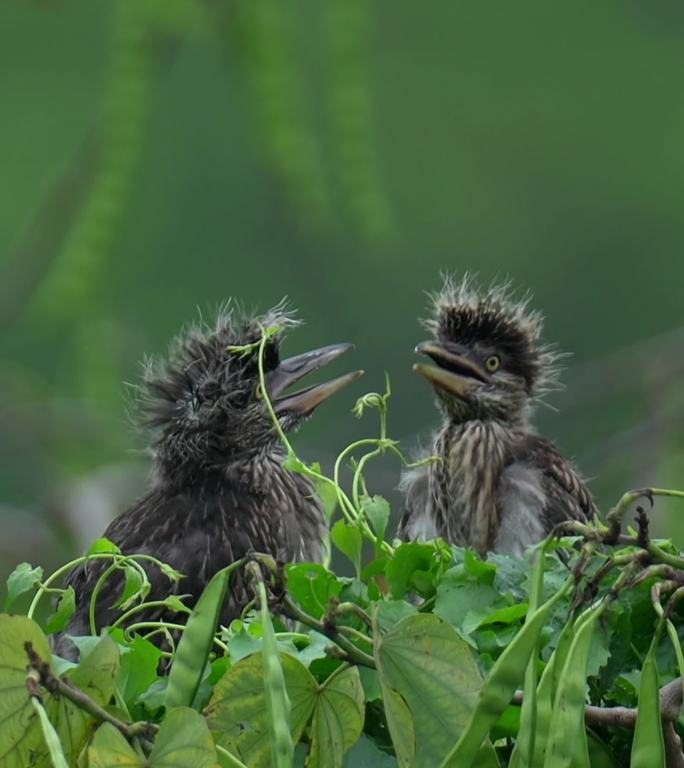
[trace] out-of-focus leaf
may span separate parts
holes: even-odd
[[[33,568],[29,562],[23,562],[17,566],[7,579],[7,594],[4,607],[5,612],[9,612],[17,598],[39,585],[43,576],[43,569],[39,566]]]

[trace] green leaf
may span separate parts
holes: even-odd
[[[9,612],[13,604],[18,597],[38,586],[41,582],[43,575],[43,569],[39,566],[34,568],[27,562],[23,562],[17,566],[7,579],[7,596],[5,601],[4,610]]]
[[[440,562],[439,549],[433,544],[413,542],[403,544],[396,548],[394,555],[385,567],[385,573],[392,595],[396,599],[402,599],[407,592],[416,588],[416,575],[427,575],[431,583],[439,568]]]
[[[406,617],[417,613],[417,609],[415,605],[402,600],[388,600],[377,603],[377,623],[380,629],[384,632],[391,630],[395,624]]]
[[[64,630],[68,624],[71,617],[75,611],[75,593],[73,587],[68,586],[60,596],[56,611],[50,617],[45,625],[45,633],[49,635]]]
[[[98,704],[102,706],[109,704],[115,689],[115,683],[119,668],[119,653],[117,644],[108,636],[103,636],[92,650],[79,662],[78,666],[66,673],[66,678]],[[49,699],[46,706],[50,719],[54,723],[69,764],[74,764],[88,737],[94,722],[93,718],[67,699],[63,697]]]
[[[143,581],[143,576],[139,569],[127,562],[123,567],[125,578],[124,587],[121,594],[118,598],[113,607],[124,611],[129,609],[138,599],[142,600],[149,593],[150,585],[146,577]]]
[[[334,524],[330,534],[332,542],[336,545],[338,549],[350,559],[354,566],[357,577],[360,577],[361,567],[362,537],[360,530],[356,527],[340,519]]]
[[[401,768],[409,768],[414,765],[414,758],[416,750],[416,737],[414,721],[410,710],[402,696],[395,690],[388,686],[383,686],[383,702],[388,725],[398,763]]]
[[[35,651],[42,660],[49,662],[51,657],[47,639],[34,622],[26,617],[1,615],[0,620],[0,764],[5,768],[25,768],[30,765],[44,765],[43,760],[48,760],[38,715],[30,703],[26,685],[27,658],[23,643],[31,642]],[[118,648],[110,637],[103,637],[90,654],[65,676],[69,680],[98,704],[103,706],[108,704],[114,691],[114,682],[118,668]],[[48,696],[45,701],[45,710],[58,736],[67,765],[75,764],[92,727],[93,719],[81,709],[64,697]]]
[[[215,768],[217,761],[217,754],[211,734],[203,717],[192,709],[185,707],[180,707],[168,711],[159,729],[149,760],[149,768],[178,768],[178,766],[187,766],[193,768]]]
[[[385,535],[390,515],[390,507],[388,501],[383,497],[375,494],[373,497],[365,496],[361,499],[360,506],[362,511],[379,540],[384,540]]]
[[[463,571],[459,569],[451,569],[445,573],[437,587],[434,612],[452,625],[467,634],[478,626],[482,620],[496,611],[501,598],[498,592],[490,585],[474,580],[468,580]]]
[[[86,553],[87,556],[98,554],[108,553],[121,554],[120,548],[110,540],[104,537],[97,539],[91,544]]]
[[[516,623],[526,616],[528,609],[528,603],[524,602],[497,609],[479,622],[478,627],[499,623],[504,624]]]
[[[402,619],[390,632],[383,636],[375,631],[375,657],[381,681],[390,731],[400,764],[424,768],[438,767],[465,727],[475,706],[482,683],[480,672],[470,649],[452,627],[435,615],[417,614]],[[411,730],[407,723],[407,711],[415,726],[415,751],[412,757],[410,739]]]
[[[368,667],[359,667],[359,673],[366,701],[370,702],[371,701],[380,700],[382,697],[382,691],[378,674],[376,670]]]
[[[213,740],[204,720],[198,713],[188,708],[176,708],[168,712],[160,727],[148,760],[140,757],[116,728],[107,722],[96,731],[88,751],[89,768],[176,768],[188,766],[195,768],[216,768],[218,760]]]
[[[144,768],[148,765],[147,761],[136,753],[121,733],[113,725],[106,723],[98,728],[88,748],[88,758],[89,768]]]
[[[326,612],[330,598],[339,596],[343,583],[331,572],[322,566],[317,564],[301,563],[303,564],[289,565],[286,568],[288,591],[300,605],[304,611],[315,618],[320,618]]]
[[[256,653],[232,666],[218,682],[205,712],[209,728],[213,732],[216,742],[253,768],[270,768],[271,762],[269,735],[270,728],[264,687],[262,653]],[[291,705],[290,726],[293,742],[298,742],[313,711],[318,684],[309,671],[294,657],[283,654],[281,660],[287,690]]]
[[[125,647],[121,657],[120,669],[116,683],[119,694],[133,715],[138,698],[142,694],[157,680],[157,671],[161,654],[160,649],[144,638],[136,635]]]
[[[296,454],[292,451],[290,451],[285,459],[282,463],[283,468],[291,472],[301,474],[306,474],[307,470],[306,464],[298,458]]]
[[[464,566],[467,573],[482,583],[493,585],[496,577],[497,569],[495,563],[483,561],[481,557],[472,550],[466,549],[464,555]]]
[[[311,748],[306,768],[341,768],[345,754],[361,735],[364,721],[364,694],[357,667],[348,667],[341,672],[333,674],[321,688],[317,697],[311,729]]]
[[[49,661],[51,657],[47,639],[37,624],[26,617],[0,614],[0,764],[5,768],[23,768],[48,757],[48,753],[37,714],[31,703],[26,686],[27,658],[24,643],[29,642],[42,660]]]

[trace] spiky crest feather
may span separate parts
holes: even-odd
[[[423,325],[436,339],[468,344],[474,341],[488,341],[509,353],[519,374],[524,377],[529,395],[536,398],[559,388],[560,362],[567,355],[558,351],[554,345],[544,342],[542,337],[544,317],[542,313],[529,307],[532,296],[529,291],[517,298],[510,279],[483,289],[478,283],[476,276],[466,272],[458,282],[451,274],[443,274],[443,286],[439,291],[429,294],[433,316],[422,321]]]
[[[251,344],[259,341],[264,329],[279,328],[265,349],[265,364],[267,369],[277,366],[280,345],[285,331],[302,324],[286,297],[261,315],[255,310],[250,312],[234,299],[222,302],[213,313],[214,322],[206,322],[200,309],[197,320],[181,329],[169,346],[168,354],[163,357],[148,357],[143,360],[142,384],[128,385],[130,396],[129,414],[138,427],[155,434],[159,428],[163,429],[172,421],[179,402],[191,395],[199,375],[215,374],[237,379],[244,362],[239,363],[239,354],[235,353],[236,366],[226,366],[230,354],[227,347]]]

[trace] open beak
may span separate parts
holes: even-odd
[[[436,366],[420,363],[414,364],[413,369],[422,375],[432,384],[440,389],[463,399],[467,399],[475,388],[481,383],[489,383],[490,377],[480,364],[473,360],[467,348],[459,345],[452,345],[446,346],[438,342],[426,341],[418,344],[414,350],[418,353],[425,354],[435,362]]]
[[[277,368],[266,375],[266,386],[276,413],[293,412],[303,415],[308,414],[322,402],[342,388],[362,376],[365,371],[357,370],[329,381],[311,386],[291,394],[282,394],[291,386],[309,374],[329,363],[345,352],[353,348],[353,344],[334,344],[283,360]]]

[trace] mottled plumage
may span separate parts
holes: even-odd
[[[168,362],[147,367],[142,400],[144,420],[151,432],[153,477],[150,489],[138,502],[111,523],[104,534],[126,553],[150,553],[186,576],[174,585],[156,566],[145,565],[152,585],[148,600],[160,599],[170,593],[191,595],[185,604],[192,606],[215,571],[252,551],[269,553],[281,561],[321,561],[325,526],[321,505],[310,480],[283,468],[283,450],[259,389],[258,356],[256,350],[245,354],[230,348],[257,343],[264,328],[294,326],[291,316],[280,306],[261,318],[241,318],[223,311],[214,329],[195,329],[182,336],[174,346]],[[361,374],[357,372],[287,395],[284,389],[348,349],[350,345],[335,345],[280,361],[280,333],[266,343],[264,361],[266,386],[283,430],[292,430],[301,424],[321,401]],[[68,579],[77,596],[77,610],[67,631],[71,635],[88,633],[88,598],[106,563],[95,560],[75,570]],[[98,600],[97,627],[106,626],[120,613],[113,608],[124,583],[119,572],[109,579]],[[220,620],[226,623],[237,615],[248,600],[239,576],[233,579]],[[162,608],[135,613],[134,621],[179,620],[179,615]],[[57,650],[69,654],[69,643],[60,638]]]
[[[404,539],[428,539],[439,535],[454,544],[470,546],[482,553],[492,550],[520,555],[527,546],[544,538],[557,523],[569,519],[588,520],[595,512],[590,494],[574,468],[549,441],[534,432],[529,420],[535,398],[556,385],[558,352],[541,341],[542,314],[528,309],[528,299],[514,301],[507,286],[480,291],[468,276],[455,286],[450,279],[434,298],[432,317],[425,323],[434,338],[417,346],[416,351],[426,354],[437,366],[418,364],[414,367],[434,386],[444,423],[435,436],[431,452],[440,460],[406,473],[401,482],[406,495],[406,510],[397,534]]]

